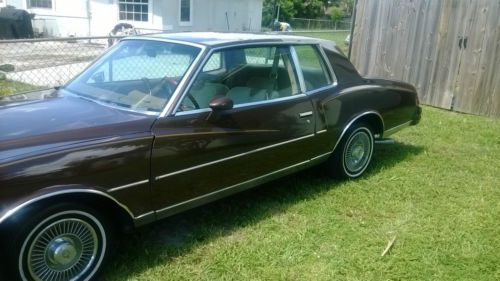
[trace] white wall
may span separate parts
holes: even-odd
[[[150,16],[148,22],[139,22],[129,21],[127,22],[138,28],[180,31],[227,31],[229,22],[229,31],[260,31],[262,4],[263,0],[192,0],[192,21],[190,25],[181,24],[179,19],[180,9],[180,0],[150,0]],[[43,31],[49,36],[65,37],[70,36],[107,36],[116,23],[128,21],[118,21],[118,0],[53,0],[52,9],[27,9],[27,0],[3,0],[8,4],[35,14],[34,26],[35,30]]]

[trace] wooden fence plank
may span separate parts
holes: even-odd
[[[440,1],[428,0],[359,0],[357,6],[357,20],[355,24],[351,59],[362,75],[381,77],[406,81],[416,85],[422,103],[449,109],[453,106],[455,110],[485,115],[500,116],[500,71],[496,71],[500,64],[500,0],[444,0]],[[462,47],[459,47],[460,38],[467,37],[467,49],[462,39]]]

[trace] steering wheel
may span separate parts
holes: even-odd
[[[151,90],[151,95],[163,98],[169,100],[176,88],[178,84],[176,80],[171,78],[165,77]]]
[[[188,93],[186,95],[192,103],[194,105],[195,109],[200,109],[200,107],[198,103],[194,97],[193,98],[192,94]]]

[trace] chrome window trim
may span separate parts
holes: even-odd
[[[259,42],[255,43],[236,44],[227,46],[222,46],[211,48],[209,50],[205,55],[198,68],[193,74],[192,79],[190,80],[181,96],[178,100],[173,110],[170,115],[177,116],[206,112],[209,108],[196,109],[188,111],[178,111],[178,109],[183,99],[184,99],[192,85],[198,76],[202,71],[204,66],[213,54],[221,50],[249,46],[253,47],[258,46],[268,47],[281,46],[288,46],[292,58],[292,62],[295,67],[295,70],[299,80],[299,85],[301,92],[297,94],[290,96],[267,100],[247,103],[237,104],[232,107],[235,108],[241,108],[241,107],[257,105],[278,101],[283,101],[296,98],[305,96],[304,91],[304,82],[301,71],[299,74],[296,64],[298,60],[296,60],[297,56],[295,52],[290,43],[280,42]]]
[[[276,102],[291,100],[292,100],[305,97],[307,96],[304,94],[297,94],[295,95],[284,97],[273,99],[260,101],[245,103],[237,104],[232,108],[241,108],[249,106],[259,105],[264,104],[268,104]]]
[[[233,110],[235,108],[243,108],[251,106],[266,104],[272,104],[272,103],[284,101],[297,99],[306,97],[307,95],[303,94],[300,94],[284,97],[273,99],[260,101],[245,103],[237,104],[233,106]],[[197,109],[193,110],[176,112],[174,116],[183,116],[192,114],[196,114],[205,112],[209,112],[212,110],[209,108],[205,108],[201,109]]]
[[[354,123],[359,119],[364,116],[372,114],[378,116],[382,123],[382,127],[384,128],[385,127],[384,122],[382,117],[378,112],[374,111],[367,111],[360,114],[353,118],[349,122],[344,128],[341,134],[332,150],[332,152],[335,151],[336,148],[340,142],[347,131],[352,125]]]
[[[245,152],[227,157],[216,160],[198,165],[161,175],[155,177],[156,181],[172,176],[183,173],[201,168],[219,163],[229,160],[241,157],[272,148],[290,143],[308,138],[314,137],[314,134],[304,136],[277,143]]]
[[[295,69],[297,75],[299,80],[299,86],[301,90],[301,93],[305,93],[307,92],[304,78],[302,70],[298,56],[295,49],[293,45],[291,47],[290,45],[290,50],[292,57],[292,59]]]
[[[331,84],[335,84],[336,85],[338,80],[333,70],[326,54],[321,46],[322,45],[316,45],[316,47],[319,52],[320,56],[323,61],[324,65],[326,65],[327,69],[327,72],[329,72],[330,80]]]
[[[104,192],[93,189],[69,189],[65,190],[61,190],[39,196],[28,200],[14,207],[9,209],[0,219],[0,224],[22,209],[28,206],[41,200],[60,195],[68,194],[87,193],[101,196],[111,200],[119,206],[128,213],[131,219],[135,220],[136,218],[127,206],[126,206],[110,195]]]
[[[131,187],[144,184],[149,183],[149,180],[142,180],[140,181],[139,181],[124,185],[112,188],[107,190],[110,193],[125,189]]]
[[[292,56],[295,61],[296,70],[299,77],[299,81],[301,85],[302,92],[307,95],[312,95],[318,92],[321,92],[332,88],[338,85],[337,79],[330,64],[326,61],[326,55],[320,45],[316,44],[291,44],[291,48]],[[317,89],[307,90],[306,87],[302,69],[300,65],[299,59],[294,47],[295,46],[305,46],[303,45],[310,46],[316,50],[319,54],[320,59],[326,67],[326,72],[330,83]]]
[[[215,53],[215,49],[211,48],[206,52],[207,53],[202,55],[205,56],[201,59],[200,64],[194,71],[192,74],[190,81],[187,82],[186,86],[177,101],[173,109],[169,115],[171,115],[175,116],[182,111],[179,112],[178,109],[180,106],[184,98],[186,97],[194,82],[198,77],[201,71],[202,73],[203,69],[203,68],[207,61],[209,60],[213,53]],[[203,110],[201,109],[194,109],[197,110]]]
[[[327,132],[327,129],[322,129],[324,130],[317,131],[316,134],[322,134]]]
[[[157,41],[176,44],[186,45],[199,48],[200,51],[189,67],[184,74],[181,80],[178,84],[175,91],[172,94],[170,98],[165,106],[158,116],[158,118],[162,118],[171,112],[171,108],[176,101],[178,97],[192,73],[198,66],[200,59],[204,57],[204,53],[207,48],[205,45],[189,42],[156,37],[152,38],[134,37],[123,39],[126,40],[142,40]]]

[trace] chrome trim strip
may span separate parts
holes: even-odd
[[[311,159],[310,161],[313,162],[321,159],[322,158],[330,156],[332,153],[333,152],[328,152],[323,154],[322,154],[312,158]]]
[[[201,49],[197,57],[193,61],[186,72],[181,80],[178,84],[174,92],[165,106],[164,109],[159,116],[160,119],[168,114],[172,114],[174,111],[177,104],[180,100],[188,88],[185,87],[187,83],[191,82],[194,79],[189,79],[196,70],[200,68],[199,63],[202,58],[206,58],[205,51],[207,47],[202,45],[195,44],[191,46],[199,47]],[[177,40],[172,42],[177,43]],[[191,44],[186,44],[189,45]]]
[[[335,144],[334,149],[333,147],[332,152],[334,151],[340,142],[347,131],[352,125],[352,124],[360,118],[366,115],[373,114],[377,115],[380,119],[382,123],[383,128],[385,127],[382,116],[377,112],[375,111],[368,111],[360,114],[353,118],[344,128],[340,136]]]
[[[105,197],[113,201],[124,210],[128,213],[131,219],[135,220],[135,217],[128,207],[121,203],[116,199],[110,195],[106,193],[97,190],[91,189],[68,189],[66,190],[62,190],[42,195],[38,197],[33,198],[18,205],[13,208],[9,209],[0,219],[0,224],[2,223],[10,217],[20,210],[25,207],[41,200],[59,195],[75,193],[90,193],[101,196]]]
[[[308,117],[313,115],[313,111],[309,111],[305,112],[299,113],[299,117],[301,118]]]
[[[327,129],[325,129],[323,130],[317,131],[316,134],[320,134],[328,132],[327,131]]]
[[[289,47],[291,55],[293,64],[294,64],[295,70],[296,73],[298,77],[299,85],[302,94],[306,92],[306,88],[305,81],[303,75],[301,67],[300,69],[300,64],[297,53],[296,52],[294,46]]]
[[[409,127],[411,125],[412,121],[411,120],[399,125],[398,125],[394,127],[384,131],[383,136],[385,137],[393,134],[401,130],[406,127]]]
[[[182,116],[186,115],[195,114],[206,112],[210,112],[212,110],[209,108],[197,109],[186,111],[177,111],[178,106],[177,108],[176,106],[174,116]],[[184,97],[184,95],[181,99],[181,102]]]
[[[256,105],[267,104],[282,101],[297,99],[302,97],[306,97],[306,95],[304,94],[298,94],[294,95],[285,97],[267,100],[253,102],[247,103],[238,104],[233,107],[234,108],[240,108],[248,106],[252,106]]]
[[[148,212],[140,215],[134,218],[134,220],[138,220],[143,219],[148,216],[153,215],[156,213],[153,211],[149,212]]]
[[[205,45],[192,42],[179,40],[168,38],[155,36],[153,35],[148,35],[151,37],[137,36],[132,36],[123,38],[119,41],[132,40],[141,40],[158,41],[170,43],[180,44],[183,45],[187,45],[200,48],[201,49],[206,47]]]
[[[321,45],[319,44],[317,45],[316,46],[319,51],[324,63],[326,66],[328,71],[329,71],[331,83],[336,85],[338,80],[331,66],[327,56],[324,51]]]
[[[109,189],[107,191],[111,193],[114,192],[131,187],[147,183],[149,183],[149,180],[143,180],[141,181],[140,181],[132,183],[125,185],[124,185]]]
[[[278,143],[263,147],[259,148],[246,152],[238,154],[206,163],[191,167],[176,171],[158,176],[155,177],[155,180],[161,180],[161,179],[175,175],[193,170],[208,166],[222,162],[251,154],[261,151],[293,142],[301,140],[312,137],[314,137],[314,134],[310,134],[305,136],[293,139]]]
[[[183,205],[209,197],[213,196],[222,192],[240,187],[250,183],[273,175],[279,173],[284,172],[287,170],[304,165],[310,162],[310,160],[307,160],[281,169],[261,176],[240,183],[227,187],[196,197],[176,204],[157,210],[156,213],[161,213]]]

